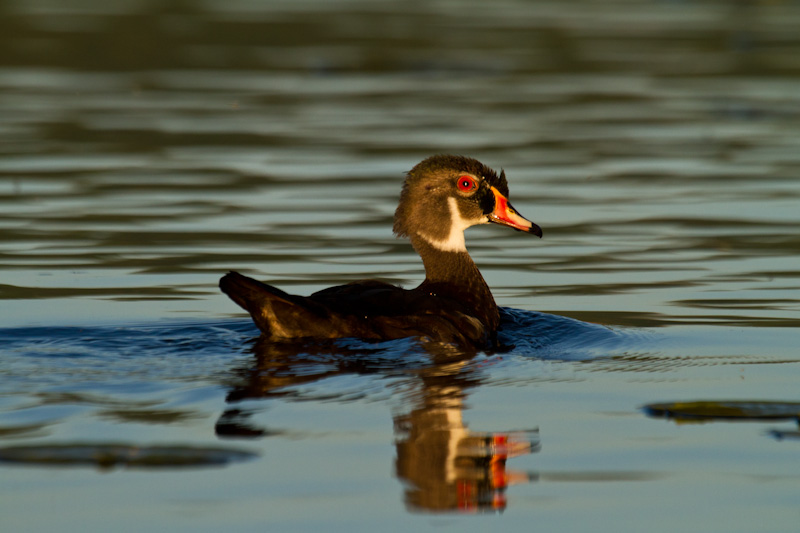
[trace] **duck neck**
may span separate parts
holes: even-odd
[[[466,250],[454,251],[443,251],[423,239],[412,239],[412,245],[422,259],[426,274],[426,281],[450,283],[456,285],[471,284],[478,280],[485,286],[485,283],[477,267]]]
[[[431,244],[423,238],[412,238],[412,244],[422,259],[427,277],[419,289],[431,290],[442,296],[457,298],[475,310],[475,315],[481,317],[488,326],[495,330],[499,321],[498,310],[490,290],[479,270],[465,249],[458,251],[444,251]]]

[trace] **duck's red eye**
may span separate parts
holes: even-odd
[[[468,192],[475,188],[476,184],[474,178],[465,175],[459,177],[457,184],[458,188],[463,192]]]

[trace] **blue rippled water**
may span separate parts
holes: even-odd
[[[800,375],[800,209],[800,11],[796,2],[614,0],[458,2],[174,1],[0,1],[0,530],[14,531],[484,531],[488,528],[613,531],[794,532],[798,524],[797,385]],[[422,265],[408,243],[391,235],[392,218],[405,171],[431,153],[464,153],[507,173],[514,206],[545,229],[542,241],[495,227],[469,229],[466,244],[509,322],[502,334],[507,352],[467,354],[410,340],[373,344],[354,340],[301,345],[261,343],[250,320],[217,289],[219,276],[232,268],[302,295],[357,279],[375,278],[411,288],[422,280]]]

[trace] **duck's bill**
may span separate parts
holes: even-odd
[[[493,211],[488,217],[490,222],[510,227],[517,230],[533,234],[541,238],[543,234],[542,230],[539,226],[523,217],[512,207],[507,198],[494,187],[491,188],[495,198],[495,206]]]

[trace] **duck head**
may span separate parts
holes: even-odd
[[[413,241],[422,239],[439,250],[449,252],[466,252],[464,233],[465,228],[480,224],[495,223],[542,237],[542,231],[540,227],[520,215],[510,204],[507,182],[503,171],[499,176],[495,171],[472,158],[449,155],[437,155],[425,159],[409,171],[402,190],[399,204],[395,214],[393,230],[397,236],[407,236]]]

